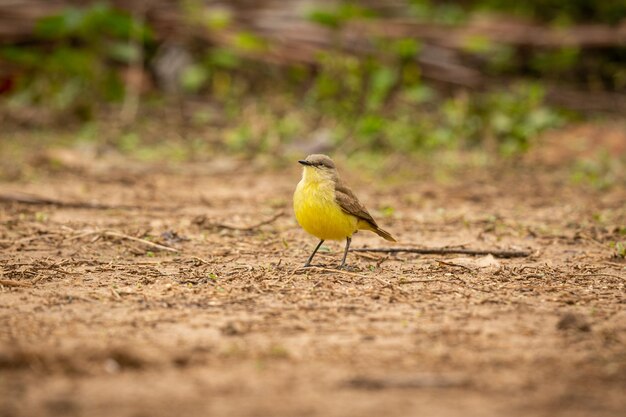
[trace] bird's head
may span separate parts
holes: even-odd
[[[304,166],[303,173],[303,179],[310,181],[335,181],[338,177],[337,171],[334,163],[330,157],[322,154],[313,154],[302,160],[297,161]]]

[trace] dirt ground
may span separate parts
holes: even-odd
[[[402,247],[461,247],[477,249],[530,249],[531,257],[507,259],[480,256],[350,253],[351,271],[331,271],[340,262],[342,243],[329,243],[316,258],[325,268],[299,269],[317,241],[298,228],[290,208],[291,195],[300,175],[298,166],[277,170],[228,159],[216,159],[214,163],[164,166],[84,161],[30,179],[0,184],[4,196],[24,192],[56,199],[65,204],[0,203],[0,416],[323,416],[623,416],[626,409],[626,262],[614,256],[608,242],[624,239],[626,189],[617,186],[602,192],[572,185],[560,174],[526,168],[475,172],[436,184],[427,173],[406,174],[403,180],[377,183],[348,171],[344,176],[384,228],[395,234]],[[369,233],[358,233],[352,247],[389,247],[388,243]]]

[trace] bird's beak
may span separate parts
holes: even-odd
[[[311,163],[305,160],[299,160],[298,163],[299,163],[306,166],[310,166],[311,164]]]

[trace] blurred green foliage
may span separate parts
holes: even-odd
[[[372,10],[359,5],[354,2],[343,2],[333,8],[315,9],[308,16],[311,21],[333,29],[337,29],[341,27],[350,20],[358,18],[374,18],[377,14]]]
[[[626,242],[613,242],[612,246],[614,250],[614,257],[620,259],[625,259],[626,257]]]
[[[449,1],[414,0],[408,0],[409,12],[412,17],[419,21],[432,22],[448,24],[456,24],[464,22],[468,16],[467,10],[465,10],[462,3]]]
[[[506,155],[514,155],[527,150],[538,133],[548,128],[560,125],[564,119],[559,113],[543,104],[544,90],[539,84],[521,83],[505,90],[481,94],[469,94],[463,91],[447,98],[438,96],[437,92],[426,85],[419,75],[419,69],[414,63],[403,61],[403,55],[399,54],[396,61],[382,63],[373,59],[363,59],[341,55],[324,55],[320,60],[320,69],[306,97],[306,104],[313,110],[321,112],[341,125],[348,126],[342,138],[345,146],[362,147],[378,150],[397,150],[405,152],[469,145],[480,145],[490,140],[497,150]],[[438,103],[433,111],[433,103]]]
[[[574,183],[593,187],[598,190],[606,190],[617,184],[624,183],[623,164],[624,163],[613,157],[607,152],[603,151],[591,158],[582,159],[576,162],[571,171],[571,179]]]
[[[142,54],[141,48],[149,47],[153,38],[148,27],[139,23],[128,14],[103,3],[84,9],[70,8],[58,15],[47,17],[39,21],[35,29],[35,36],[41,41],[30,45],[3,46],[0,50],[0,57],[18,67],[17,92],[11,99],[11,105],[44,105],[54,111],[76,114],[88,119],[94,106],[103,101],[118,101],[124,96],[124,87],[119,70],[122,66],[137,60]],[[132,38],[137,39],[136,44],[128,40]]]
[[[181,72],[179,81],[182,94],[204,98],[221,109],[220,136],[224,149],[242,153],[275,152],[284,144],[325,129],[331,131],[331,145],[347,151],[419,152],[466,147],[484,147],[505,156],[517,155],[528,150],[540,132],[565,122],[564,116],[544,104],[544,87],[537,81],[523,81],[481,92],[472,92],[465,89],[440,89],[424,81],[418,59],[424,46],[415,39],[365,39],[372,51],[358,56],[347,53],[340,46],[317,56],[315,65],[294,65],[279,67],[261,59],[272,45],[258,35],[238,29],[228,8],[207,7],[203,2],[189,0],[184,3],[190,24],[218,34],[228,34],[226,44],[192,49],[192,60]],[[1,47],[0,57],[19,68],[15,93],[8,99],[11,106],[46,106],[61,114],[73,114],[89,120],[98,104],[119,101],[125,96],[122,72],[139,59],[147,69],[157,47],[151,29],[123,11],[102,3],[84,8],[71,8],[60,14],[43,19],[37,26],[36,35],[42,41],[27,45]],[[497,0],[460,1],[406,0],[411,19],[455,25],[463,23],[477,10],[501,10],[529,15],[560,24],[587,19],[614,22],[626,10],[615,2],[536,0],[514,3]],[[582,63],[607,76],[606,84],[612,87],[626,86],[626,71],[617,64],[626,61],[623,51],[617,50],[612,60],[593,60],[574,47],[535,51],[523,64],[513,48],[478,37],[468,37],[464,51],[483,62],[489,75],[514,73],[559,79],[576,72]],[[381,12],[352,1],[343,1],[332,7],[320,7],[307,12],[308,20],[331,30],[338,30],[354,19],[383,19]],[[139,137],[129,132],[116,141],[124,152],[142,148]],[[197,109],[191,119],[192,124],[208,123],[212,115]]]
[[[600,22],[614,24],[618,23],[626,17],[626,3],[622,0],[530,0],[515,2],[507,0],[477,0],[472,3],[481,8],[489,10],[496,10],[528,16],[534,19],[564,24],[576,22]]]

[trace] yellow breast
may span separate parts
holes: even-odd
[[[358,218],[344,212],[335,200],[334,183],[330,182],[307,181],[304,177],[298,185],[294,194],[294,209],[296,218],[298,222],[304,230],[322,240],[342,240],[352,235],[357,229]]]

